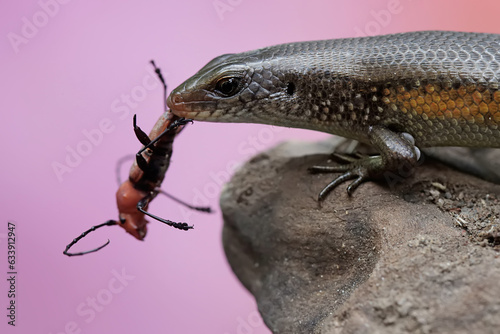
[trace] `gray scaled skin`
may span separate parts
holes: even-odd
[[[347,188],[349,195],[364,180],[381,176],[386,172],[393,172],[401,168],[415,166],[420,156],[419,148],[439,146],[500,147],[500,35],[475,33],[432,31],[424,31],[372,37],[316,41],[283,44],[237,54],[225,54],[214,59],[173,91],[166,102],[175,115],[196,120],[220,122],[258,123],[317,130],[342,136],[372,145],[381,155],[355,159],[345,156],[339,156],[348,163],[339,166],[327,167],[316,166],[310,169],[314,172],[342,172],[319,195],[320,200],[334,187],[347,180],[355,179]]]

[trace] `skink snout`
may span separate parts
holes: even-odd
[[[180,117],[199,120],[207,120],[207,117],[214,112],[217,105],[216,102],[210,94],[206,90],[184,84],[183,84],[172,91],[167,99],[167,107],[170,109],[172,113]]]
[[[172,92],[168,97],[167,100],[167,104],[168,108],[175,111],[179,111],[183,110],[183,103],[184,101],[181,94],[176,92]]]

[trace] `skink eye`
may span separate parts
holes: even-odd
[[[228,77],[224,78],[221,78],[216,84],[215,88],[218,92],[227,97],[234,95],[238,92],[239,84],[239,79],[237,78],[232,77],[226,78]]]

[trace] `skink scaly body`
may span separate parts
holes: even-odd
[[[222,55],[212,60],[196,74],[171,92],[167,102],[173,113],[179,116],[196,120],[223,122],[258,123],[317,130],[358,140],[373,146],[380,152],[380,156],[363,158],[344,165],[325,168],[314,168],[316,172],[331,171],[343,173],[329,185],[328,190],[348,179],[356,179],[348,188],[349,193],[365,179],[379,176],[386,171],[395,170],[403,164],[415,165],[420,155],[419,148],[437,146],[500,147],[500,35],[492,34],[434,31],[425,31],[370,37],[302,42],[278,45],[241,53]]]

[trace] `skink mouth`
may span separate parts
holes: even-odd
[[[216,105],[215,101],[197,101],[185,102],[180,93],[171,93],[167,99],[167,105],[171,112],[176,115],[180,117],[188,118],[192,119],[201,120],[208,118],[212,114],[212,110]]]

